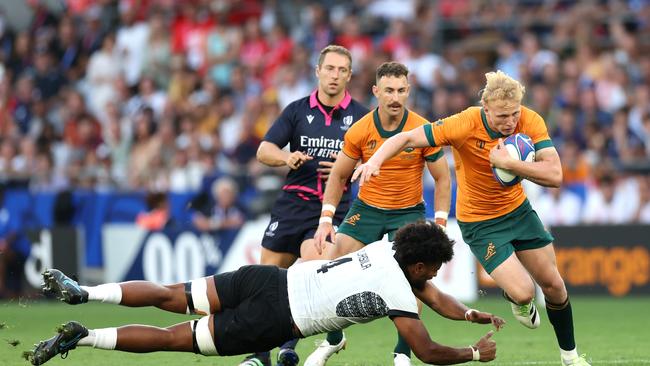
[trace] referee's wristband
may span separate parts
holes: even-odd
[[[326,216],[321,216],[319,220],[319,224],[326,223],[332,224],[333,222],[332,217]]]
[[[472,361],[480,361],[480,352],[478,348],[476,348],[472,345],[468,346],[471,348],[472,352]]]
[[[335,206],[331,204],[324,204],[323,203],[321,212],[323,212],[328,211],[333,213],[333,215],[336,211],[336,206]]]

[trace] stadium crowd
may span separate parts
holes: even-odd
[[[411,109],[432,120],[453,114],[479,102],[475,91],[482,87],[485,73],[499,68],[527,86],[524,104],[541,113],[563,161],[564,188],[546,190],[527,184],[529,196],[545,224],[650,222],[650,2],[642,0],[595,1],[357,0],[353,1],[245,0],[63,0],[51,3],[27,0],[34,17],[25,27],[10,27],[11,8],[0,15],[0,182],[7,187],[23,186],[35,191],[78,189],[169,192],[208,191],[217,177],[230,176],[238,183],[240,192],[263,196],[280,188],[282,172],[264,167],[255,160],[255,151],[266,130],[287,104],[315,89],[314,67],[320,49],[333,42],[352,51],[354,73],[349,89],[353,97],[371,108],[375,105],[371,92],[376,66],[391,59],[406,64],[411,72]],[[445,154],[453,168],[452,154]]]

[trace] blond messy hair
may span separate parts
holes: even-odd
[[[521,102],[525,92],[525,88],[521,83],[500,70],[493,72],[485,73],[486,80],[486,84],[484,88],[481,92],[481,100],[484,104],[496,100],[500,100]]]

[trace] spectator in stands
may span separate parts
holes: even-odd
[[[303,11],[302,16],[303,14],[299,40],[304,46],[311,50],[319,50],[332,43],[334,36],[334,31],[331,23],[329,10],[322,4],[316,2],[307,5]]]
[[[102,42],[102,48],[97,52],[93,53],[88,63],[86,73],[86,77],[88,84],[88,97],[90,110],[97,115],[103,115],[105,106],[107,102],[117,97],[117,91],[115,87],[115,80],[120,77],[123,66],[121,57],[115,51],[115,33],[108,33]]]
[[[581,209],[582,203],[580,197],[571,191],[562,186],[558,188],[546,188],[544,192],[535,201],[535,210],[546,227],[565,225],[575,225],[580,223],[582,210]]]
[[[366,60],[370,59],[373,53],[373,46],[372,39],[369,35],[362,33],[359,17],[350,13],[343,21],[340,33],[336,39],[335,43],[349,49],[355,63],[351,66],[355,69],[359,69],[365,64]]]
[[[144,61],[148,44],[150,28],[148,23],[141,21],[136,18],[136,9],[134,4],[130,4],[126,1],[121,1],[119,5],[120,19],[120,25],[116,33],[115,50],[123,64],[122,72],[127,83],[131,87],[137,85],[140,80],[141,73],[144,65]]]
[[[262,78],[263,85],[271,85],[276,73],[281,67],[289,64],[292,59],[292,55],[294,48],[294,44],[291,38],[288,36],[287,31],[283,26],[276,24],[269,32],[266,38],[266,42],[270,50],[265,54],[264,59]]]
[[[16,151],[16,147],[14,141],[9,137],[5,137],[2,141],[0,145],[0,183],[5,183],[12,180],[14,178],[16,169],[15,165]]]
[[[24,71],[27,71],[32,66],[33,62],[32,56],[33,52],[32,38],[28,32],[21,32],[16,35],[12,52],[9,58],[6,62],[5,66],[8,72],[15,77],[22,75]]]
[[[131,187],[141,187],[145,186],[147,177],[151,172],[150,162],[159,154],[161,144],[159,138],[154,134],[156,126],[153,121],[153,110],[145,108],[138,113],[135,117],[134,124],[135,122],[133,143],[131,149],[129,168],[129,180]]]
[[[262,76],[265,56],[269,50],[269,46],[261,31],[260,27],[259,20],[251,17],[244,25],[244,33],[243,42],[240,49],[239,58],[241,62],[248,70],[252,76],[259,79]]]
[[[105,28],[102,23],[102,9],[100,5],[95,5],[90,7],[86,10],[84,18],[85,22],[82,26],[83,30],[80,43],[81,44],[82,54],[87,55],[93,54],[102,47],[103,41],[107,33]]]
[[[525,61],[525,55],[519,49],[519,40],[514,36],[505,36],[499,43],[497,48],[498,56],[499,56],[494,67],[517,79],[521,79],[520,75],[521,69],[524,65]]]
[[[104,142],[104,146],[108,149],[110,155],[111,167],[111,177],[117,186],[123,188],[128,187],[128,170],[131,146],[130,126],[124,124],[129,122],[124,121],[120,118],[120,114],[115,103],[109,102],[107,105],[107,115],[108,121],[104,124],[102,138]]]
[[[171,43],[164,16],[163,14],[156,12],[151,15],[149,22],[149,35],[144,52],[143,74],[153,79],[156,87],[165,90],[169,84],[169,80],[171,63]]]
[[[409,37],[407,23],[405,20],[396,18],[391,20],[389,25],[388,34],[384,37],[379,46],[380,50],[388,54],[391,59],[400,62],[404,62],[410,58],[412,51],[412,46]]]
[[[241,42],[240,33],[226,26],[225,19],[220,19],[209,32],[206,42],[206,61],[208,68],[208,75],[220,86],[227,86],[230,81],[230,76],[234,64],[237,60],[239,54]]]
[[[30,176],[30,191],[35,192],[56,192],[61,190],[67,186],[68,184],[66,177],[54,169],[53,159],[48,150],[47,152],[40,152],[36,157],[35,166]]]
[[[234,180],[228,177],[222,177],[214,182],[212,186],[212,196],[215,204],[208,214],[197,212],[193,215],[192,221],[194,225],[198,230],[207,232],[221,230],[235,230],[240,228],[243,224],[245,219],[245,215],[242,209],[237,206],[238,188]]]
[[[641,83],[635,86],[630,110],[628,116],[628,124],[633,133],[638,137],[642,139],[647,139],[647,134],[644,129],[643,122],[644,117],[650,114],[650,86],[646,83]]]
[[[605,173],[598,181],[598,185],[588,192],[584,210],[583,221],[588,224],[618,224],[631,222],[634,218],[638,205],[638,196],[634,199],[630,199],[630,191],[626,191],[630,188],[624,178],[617,178],[611,173]],[[636,193],[632,193],[635,197]],[[636,190],[631,191],[636,192]]]
[[[10,211],[5,205],[5,187],[0,185],[0,299],[5,298],[16,298],[21,294],[25,259],[30,254],[30,244],[26,239],[22,230],[22,218],[20,213]]]
[[[56,37],[53,42],[52,49],[55,65],[59,65],[63,77],[70,82],[74,82],[80,79],[83,75],[83,71],[80,66],[82,62],[82,51],[73,17],[64,16],[59,23]]]
[[[153,110],[155,119],[157,120],[161,118],[165,110],[167,103],[167,97],[165,92],[156,88],[154,79],[148,76],[145,76],[140,79],[138,86],[138,93],[133,96],[128,102],[130,110],[139,110],[143,108],[150,108]]]
[[[35,143],[32,137],[28,136],[25,136],[19,141],[19,145],[17,155],[14,160],[15,177],[23,181],[29,181],[30,177],[36,171],[36,158],[37,152]]]
[[[139,213],[136,218],[136,224],[140,227],[150,231],[154,231],[161,230],[170,226],[171,220],[169,210],[169,204],[167,194],[163,192],[149,192],[146,198],[146,202],[148,211]]]
[[[22,134],[29,133],[32,111],[32,104],[37,92],[34,88],[34,80],[31,74],[27,73],[23,73],[17,78],[15,91],[9,101],[8,106],[12,114],[13,120],[19,133]]]
[[[53,55],[45,47],[38,49],[37,48],[34,59],[34,82],[35,90],[41,98],[47,100],[57,95],[61,89],[67,82],[63,74],[58,65],[54,63]]]
[[[643,224],[650,224],[650,177],[645,176],[645,177],[638,177],[639,191],[639,206],[637,211],[635,215],[635,222]]]

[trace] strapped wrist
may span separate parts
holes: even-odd
[[[439,219],[448,220],[448,215],[450,214],[446,211],[435,211],[434,215],[434,219]]]
[[[326,223],[332,224],[333,222],[332,217],[328,216],[321,216],[319,220],[319,224]]]
[[[465,319],[466,320],[471,322],[470,317],[472,312],[477,312],[477,310],[475,309],[471,309],[471,308],[467,310],[464,315]]]
[[[321,212],[330,212],[333,214],[335,214],[337,207],[331,204],[324,204],[323,203]]]
[[[477,348],[472,345],[469,346],[472,351],[472,361],[480,361],[480,352],[478,348]]]
[[[447,222],[448,218],[448,212],[446,211],[436,211],[434,215],[434,221],[436,224],[440,226],[444,229],[446,229]]]

